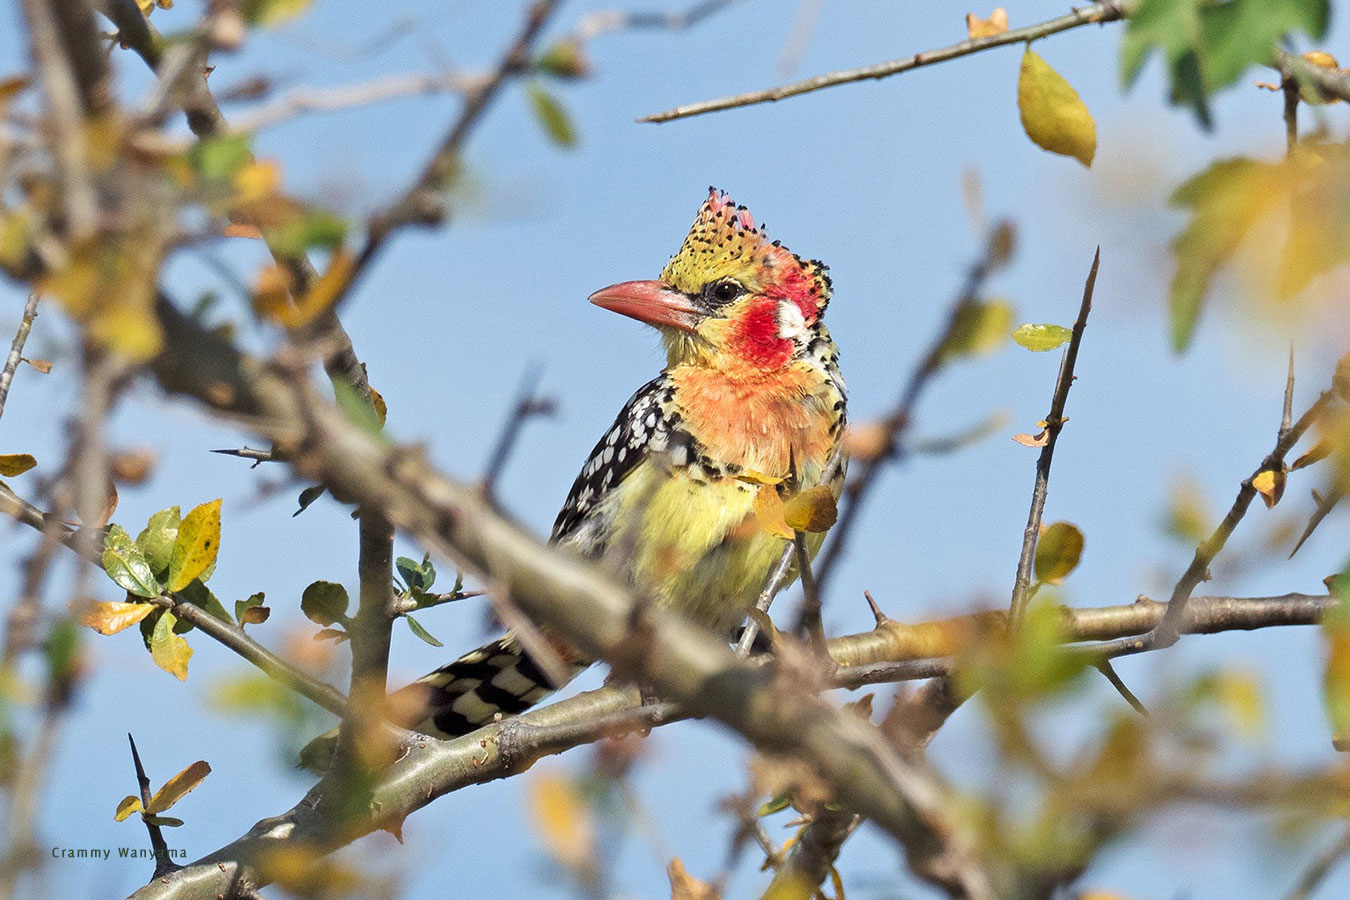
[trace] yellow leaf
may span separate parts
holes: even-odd
[[[168,591],[181,591],[215,563],[219,548],[221,520],[221,498],[195,507],[183,518],[176,536],[170,559],[167,586]]]
[[[1009,19],[1006,9],[999,7],[994,9],[988,19],[982,19],[972,13],[966,13],[966,22],[969,38],[974,39],[999,35],[1007,31],[1009,26]]]
[[[569,779],[555,774],[543,774],[530,781],[527,799],[535,825],[546,847],[562,864],[574,867],[582,866],[593,859],[595,850],[595,835],[592,815],[575,783]]]
[[[976,356],[990,353],[997,349],[1009,338],[1015,314],[1013,306],[1006,301],[992,300],[972,303],[961,307],[939,354],[944,360],[965,356]]]
[[[789,527],[798,531],[811,532],[823,532],[828,530],[837,520],[837,511],[835,498],[828,487],[824,485],[817,485],[793,496],[783,504],[783,519]]]
[[[784,475],[776,477],[765,474],[752,469],[744,469],[736,476],[738,480],[748,483],[758,485],[776,485],[782,483],[785,479]]]
[[[161,668],[181,681],[186,681],[188,664],[193,652],[185,639],[173,632],[173,627],[177,620],[173,614],[166,611],[160,616],[151,635],[150,650],[153,661]]]
[[[761,528],[773,535],[790,540],[794,538],[794,530],[787,525],[784,516],[784,504],[775,486],[770,484],[764,484],[757,490],[753,503],[755,517]]]
[[[1290,467],[1290,471],[1296,471],[1321,460],[1330,455],[1335,450],[1335,443],[1327,438],[1322,438],[1315,445],[1296,460]]]
[[[1261,496],[1267,508],[1271,508],[1278,503],[1282,495],[1286,482],[1286,473],[1283,468],[1279,470],[1265,469],[1259,472],[1251,481],[1251,485]]]
[[[28,359],[23,359],[35,370],[43,374],[49,374],[52,370],[52,364],[49,360],[38,358]]]
[[[1075,158],[1085,166],[1090,167],[1096,151],[1095,124],[1088,109],[1072,86],[1032,50],[1026,49],[1022,60],[1018,83],[1018,104],[1024,130],[1032,141],[1047,151]]]
[[[387,416],[387,405],[381,394],[375,388],[370,387],[371,402],[378,417],[381,425],[386,424]]]
[[[1334,69],[1339,67],[1337,59],[1331,54],[1322,50],[1311,50],[1302,54],[1303,59],[1313,65],[1323,68]]]
[[[51,272],[38,281],[37,289],[56,300],[65,312],[84,326],[89,337],[136,362],[147,361],[159,352],[163,343],[163,335],[153,311],[155,299],[155,280],[163,249],[152,240],[107,240],[100,242],[90,242],[74,249],[66,265]]]
[[[0,475],[7,476],[17,476],[35,467],[37,461],[31,454],[0,454]]]
[[[268,267],[261,273],[255,290],[254,305],[260,315],[288,329],[299,328],[309,323],[329,308],[348,284],[355,271],[355,260],[350,252],[340,249],[334,252],[328,268],[310,287],[308,291],[293,304],[290,299],[290,280],[275,267]]]
[[[720,900],[722,894],[715,885],[710,885],[695,878],[689,874],[685,868],[681,858],[675,856],[667,867],[667,872],[671,887],[671,900]]]
[[[1075,526],[1067,522],[1057,522],[1047,527],[1043,525],[1035,555],[1035,573],[1038,581],[1049,584],[1059,584],[1077,567],[1084,545],[1083,533]]]
[[[133,814],[142,811],[142,804],[140,798],[132,795],[128,795],[121,800],[118,805],[114,817],[116,821],[120,822],[125,820]]]
[[[70,608],[78,623],[91,628],[103,635],[112,635],[138,623],[157,607],[149,603],[101,602],[87,599],[83,601],[71,601]]]
[[[209,764],[199,759],[171,778],[151,797],[147,810],[151,814],[168,810],[180,799],[196,787],[211,771]]]
[[[276,196],[280,191],[281,178],[279,166],[273,161],[250,161],[241,167],[234,173],[232,178],[235,191],[234,202],[241,204],[252,203]]]

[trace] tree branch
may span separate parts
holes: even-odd
[[[920,52],[908,57],[858,68],[828,73],[779,87],[690,104],[639,118],[639,122],[660,123],[727,109],[777,101],[790,97],[848,83],[879,79],[1004,45],[1023,43],[1085,25],[1106,23],[1124,18],[1132,5],[1131,0],[1101,0],[1068,14],[1034,25],[1005,32],[999,35],[968,40],[943,48]]]
[[[1045,441],[1038,458],[1031,505],[1025,530],[1010,607],[1010,625],[1015,628],[1019,626],[1028,604],[1032,573],[1044,506],[1047,498],[1049,476],[1055,447],[1064,423],[1064,413],[1067,397],[1074,380],[1074,370],[1090,310],[1100,258],[1100,247],[1095,254],[1085,285],[1079,312],[1073,328],[1072,336],[1063,358],[1053,394],[1050,412],[1045,419]]]
[[[16,334],[3,367],[0,371],[0,415],[2,415],[13,378],[22,359],[22,352],[37,314],[38,295],[36,291],[30,293],[26,302]]]

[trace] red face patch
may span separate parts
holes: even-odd
[[[753,304],[737,317],[730,343],[732,352],[751,365],[764,369],[776,369],[786,364],[792,356],[793,346],[791,340],[780,337],[776,300],[766,297],[754,299]]]

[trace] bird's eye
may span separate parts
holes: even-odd
[[[707,295],[712,302],[720,305],[729,303],[737,298],[742,292],[740,285],[733,281],[726,280],[716,282],[707,288]]]

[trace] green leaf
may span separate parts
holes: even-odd
[[[405,614],[403,617],[407,622],[410,629],[414,635],[432,646],[439,648],[445,645],[423,628],[411,615]]]
[[[163,827],[179,827],[184,824],[184,820],[174,817],[160,816],[152,814],[146,814],[143,818],[147,824]]]
[[[258,592],[241,601],[235,601],[235,615],[242,627],[249,624],[262,624],[270,617],[270,609],[263,605],[265,598],[264,592]]]
[[[1230,258],[1257,220],[1286,193],[1280,165],[1240,158],[1219,161],[1179,186],[1170,199],[1172,205],[1191,209],[1191,217],[1186,227],[1172,242],[1171,248],[1176,261],[1176,270],[1170,286],[1171,334],[1173,349],[1183,351],[1191,341],[1211,282],[1218,269]]]
[[[308,209],[268,233],[268,242],[271,247],[284,255],[297,255],[315,248],[333,250],[342,245],[348,230],[348,223],[335,213],[321,209]]]
[[[184,600],[204,610],[219,620],[232,625],[234,620],[215,595],[201,580],[197,579],[193,581],[179,593]]]
[[[944,360],[968,356],[983,355],[994,351],[1006,341],[1013,326],[1014,310],[1010,302],[1000,300],[974,302],[961,307],[951,330],[939,353]]]
[[[1128,17],[1121,47],[1121,77],[1123,86],[1132,86],[1147,58],[1156,50],[1161,51],[1169,78],[1170,102],[1191,107],[1204,128],[1210,127],[1209,95],[1238,81],[1250,66],[1269,62],[1273,48],[1288,34],[1299,30],[1316,39],[1325,34],[1329,7],[1328,0],[1229,0],[1141,0]]]
[[[173,506],[153,514],[148,521],[146,528],[136,537],[136,543],[141,549],[154,572],[164,574],[169,565],[173,547],[181,521],[179,506]]]
[[[756,814],[757,817],[764,817],[782,811],[790,806],[792,797],[791,791],[784,791],[761,805]]]
[[[1057,522],[1045,528],[1040,535],[1035,554],[1035,572],[1037,581],[1048,584],[1059,584],[1078,566],[1084,545],[1084,536],[1076,526],[1067,522]]]
[[[221,519],[220,514],[222,500],[217,499],[193,508],[181,522],[171,554],[167,583],[169,590],[180,591],[198,577],[209,578],[208,570],[215,564],[219,548]]]
[[[291,515],[293,517],[297,516],[303,512],[314,502],[325,493],[326,487],[321,484],[308,487],[301,492],[298,499],[299,503],[299,508]]]
[[[322,626],[330,626],[336,623],[345,621],[350,599],[345,588],[341,584],[325,581],[317,581],[304,588],[301,602],[302,610],[308,619]]]
[[[164,611],[155,622],[149,643],[152,660],[161,668],[181,681],[186,681],[189,660],[193,652],[186,640],[173,631],[178,619],[171,613]]]
[[[189,163],[198,174],[207,179],[220,180],[228,179],[254,159],[249,145],[252,136],[246,134],[232,134],[208,139],[194,145],[188,154]]]
[[[104,545],[102,563],[105,571],[117,585],[130,593],[140,597],[151,598],[159,596],[162,589],[155,577],[146,558],[122,526],[114,524],[109,529]]]
[[[408,588],[415,592],[427,592],[433,585],[436,578],[436,572],[427,553],[420,564],[407,557],[399,557],[396,561],[396,568]]]
[[[53,624],[43,644],[43,652],[48,666],[49,681],[52,685],[68,687],[76,674],[80,653],[80,636],[75,622],[64,617]]]
[[[19,475],[35,467],[37,462],[31,454],[17,453],[19,454],[0,454],[0,475],[10,477]]]
[[[266,26],[276,26],[303,15],[312,4],[312,0],[244,0],[241,10],[246,21],[251,24]]]
[[[556,145],[565,149],[572,149],[578,144],[578,137],[569,116],[558,100],[537,82],[530,82],[526,86],[528,100],[537,120],[547,135]]]
[[[1097,144],[1095,123],[1087,107],[1073,87],[1040,56],[1029,48],[1023,54],[1018,81],[1018,103],[1021,122],[1028,137],[1038,146],[1050,152],[1075,158],[1086,167],[1091,167]]]
[[[360,428],[371,436],[381,437],[383,428],[375,407],[354,387],[343,381],[333,381],[336,405],[350,423]]]
[[[1037,352],[1049,351],[1062,345],[1072,338],[1072,330],[1065,327],[1053,324],[1025,324],[1020,326],[1012,333],[1012,337],[1015,342],[1026,349]]]

